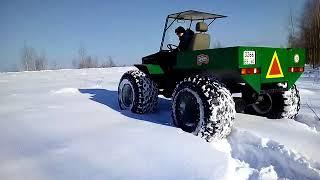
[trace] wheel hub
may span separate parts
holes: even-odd
[[[123,105],[127,106],[125,107],[130,107],[132,105],[133,101],[133,92],[132,88],[129,84],[125,84],[122,89],[122,94],[121,92],[122,97],[121,97]]]
[[[182,91],[184,92],[180,92],[178,97],[177,100],[177,118],[181,120],[181,121],[182,129],[188,132],[193,132],[196,128],[198,124],[200,117],[200,111],[199,106],[196,99],[193,94],[187,91]]]
[[[256,112],[260,114],[266,114],[271,111],[272,105],[272,99],[269,93],[261,93],[263,94],[259,94],[256,99],[256,102],[252,104],[253,107]]]

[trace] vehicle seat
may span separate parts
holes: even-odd
[[[210,35],[206,33],[208,29],[208,25],[206,23],[202,22],[198,22],[196,25],[196,31],[197,31],[194,35],[191,41],[189,48],[189,50],[200,50],[209,49],[210,45]]]

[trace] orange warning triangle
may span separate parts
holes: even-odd
[[[266,76],[266,78],[279,78],[284,77],[280,63],[277,55],[276,51],[275,51],[270,64],[269,67],[268,72]]]

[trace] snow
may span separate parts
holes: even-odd
[[[300,113],[296,119],[296,121],[301,122],[305,124],[315,131],[319,132],[320,130],[320,99],[319,95],[320,91],[320,70],[318,69],[314,70],[306,67],[306,71],[303,75],[300,81],[297,82],[301,95],[302,93],[301,100],[301,108]]]
[[[76,88],[63,88],[55,91],[51,91],[52,93],[57,94],[74,94],[79,93],[79,90]]]
[[[286,119],[274,120],[256,116],[241,114],[236,115],[233,131],[226,139],[209,143],[200,138],[172,126],[171,118],[171,100],[159,97],[158,111],[152,114],[140,115],[120,110],[117,101],[117,88],[121,75],[132,67],[119,68],[47,71],[37,72],[0,73],[0,179],[113,179],[276,179],[280,178],[289,179],[320,179],[320,158],[319,154],[320,144],[320,96],[320,71],[306,68],[306,72],[297,84],[301,97],[301,108],[299,114],[295,120]]]

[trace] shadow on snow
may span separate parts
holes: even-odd
[[[144,114],[135,114],[129,111],[125,110],[121,110],[118,104],[118,95],[117,91],[114,91],[106,89],[79,89],[80,92],[84,94],[89,94],[91,95],[90,99],[94,101],[109,107],[110,108],[121,113],[122,114],[126,116],[134,119],[146,121],[163,125],[169,126],[173,126],[171,118],[171,110],[170,112],[171,105],[171,101],[166,99],[162,98],[159,97],[158,102],[158,106],[156,112],[152,113]]]

